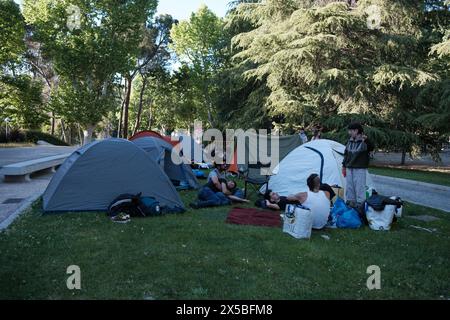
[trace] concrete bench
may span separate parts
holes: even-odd
[[[30,181],[30,175],[35,172],[44,170],[48,170],[51,172],[55,172],[57,166],[61,165],[64,161],[70,154],[64,154],[52,156],[31,160],[6,165],[0,168],[0,175],[4,175],[4,182],[11,182]]]

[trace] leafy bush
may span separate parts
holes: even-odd
[[[42,140],[54,145],[61,146],[68,146],[68,144],[61,140],[56,137],[46,133],[34,130],[25,130],[13,129],[9,132],[7,137],[4,128],[0,132],[0,143],[17,143],[26,142],[37,143],[38,140]]]
[[[60,139],[54,136],[40,131],[32,130],[27,130],[25,131],[24,132],[25,136],[25,140],[26,142],[30,142],[37,143],[38,140],[42,140],[47,142],[53,145],[62,146],[67,146],[69,145]]]
[[[11,129],[8,134],[8,136],[6,136],[6,132],[3,128],[3,130],[0,130],[0,143],[4,143],[13,142],[17,143],[18,142],[25,142],[25,136],[23,132],[18,129]]]

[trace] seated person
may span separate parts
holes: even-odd
[[[306,192],[301,192],[294,195],[290,195],[286,197],[280,195],[272,190],[268,190],[265,195],[266,203],[266,207],[276,210],[284,210],[288,204],[300,204],[312,210],[313,216],[313,229],[322,229],[327,224],[330,211],[330,192],[321,190],[320,177],[316,174],[312,174],[307,178],[307,183],[309,190]]]

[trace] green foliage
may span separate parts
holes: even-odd
[[[32,80],[30,76],[25,75],[9,76],[0,76],[0,121],[8,117],[11,121],[11,125],[16,127],[31,128],[39,128],[42,123],[47,119],[44,108],[41,95],[42,89],[42,85],[40,82]]]
[[[68,144],[54,136],[41,131],[35,130],[24,130],[14,129],[8,132],[7,136],[4,129],[0,127],[0,143],[36,143],[40,140],[45,141],[53,145],[62,146],[68,146]]]
[[[437,50],[433,43],[448,25],[448,12],[439,7],[435,10],[420,1],[360,0],[355,8],[348,7],[347,1],[318,3],[311,1],[269,0],[261,3],[242,4],[237,7],[234,20],[249,21],[255,26],[252,30],[240,33],[233,38],[233,43],[237,50],[233,60],[244,70],[243,74],[248,83],[261,83],[267,86],[266,96],[259,99],[264,104],[257,107],[267,110],[267,115],[272,117],[275,127],[290,131],[299,125],[322,123],[328,136],[342,140],[346,138],[345,128],[349,120],[360,120],[367,126],[367,132],[377,143],[379,147],[412,151],[415,145],[422,143],[439,144],[438,134],[432,134],[429,129],[425,130],[420,120],[431,123],[433,118],[431,110],[437,110],[437,103],[446,102],[446,90],[441,91],[426,110],[417,100],[420,92],[429,86],[435,89],[438,82],[444,79],[442,71],[436,73],[437,65],[443,66],[443,61],[429,64],[429,52],[442,59],[443,50]],[[371,28],[371,9],[375,4],[380,12],[380,25],[375,28]],[[448,128],[448,118],[439,112],[434,112],[440,120],[434,123]],[[444,28],[432,28],[433,23],[437,25],[444,22]]]
[[[14,64],[20,62],[20,59],[25,50],[25,45],[23,41],[25,34],[25,25],[24,20],[20,11],[19,5],[12,0],[0,0],[0,66],[4,66],[6,64]]]
[[[31,142],[36,143],[40,140],[45,141],[53,145],[62,146],[68,146],[68,144],[54,136],[41,131],[33,130],[25,130],[24,133],[24,141],[27,142]]]
[[[178,24],[173,26],[171,33],[173,41],[172,47],[182,63],[186,65],[190,70],[190,83],[200,95],[202,99],[202,113],[208,114],[208,121],[211,126],[217,126],[219,123],[214,106],[214,99],[220,89],[215,81],[215,77],[222,68],[225,61],[227,49],[227,38],[224,32],[224,22],[205,6],[202,6],[196,13],[192,13],[189,21],[183,21]]]
[[[84,127],[96,125],[114,105],[113,89],[115,85],[115,77],[117,73],[122,73],[131,68],[140,49],[139,45],[143,39],[143,29],[156,8],[156,0],[117,1],[101,0],[89,1],[85,0],[67,1],[41,0],[37,1],[25,0],[23,12],[27,22],[33,29],[33,40],[41,43],[42,54],[50,59],[61,83],[57,90],[53,94],[54,100],[51,105],[60,116],[78,122]],[[71,6],[76,6],[80,11],[79,27],[75,25],[77,21],[71,21],[74,11],[70,11]],[[68,22],[74,22],[74,26]]]

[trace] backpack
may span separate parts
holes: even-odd
[[[151,197],[140,197],[139,200],[139,206],[138,204],[139,209],[143,214],[145,216],[153,216],[162,215],[162,211],[160,205],[160,204],[155,198]]]
[[[380,211],[384,210],[385,206],[388,205],[393,205],[397,207],[397,208],[401,208],[403,204],[403,203],[400,198],[394,198],[394,199],[384,196],[380,195],[376,192],[374,191],[371,196],[366,200],[367,204],[375,210]]]
[[[128,214],[132,217],[143,217],[150,216],[161,215],[162,213],[159,203],[155,198],[151,197],[141,197],[142,192],[135,195],[131,194],[123,194],[114,199],[108,207],[108,216],[115,216],[120,213]]]

